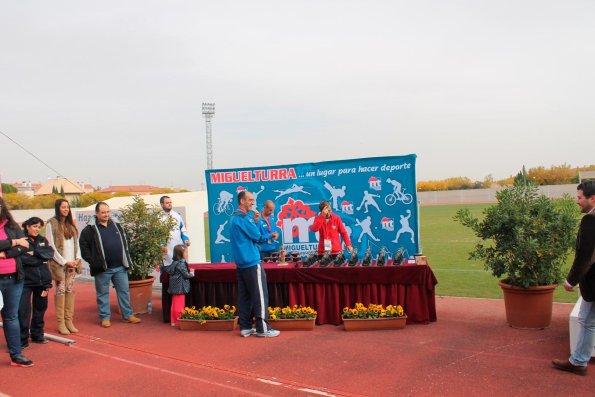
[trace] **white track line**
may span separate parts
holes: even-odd
[[[223,383],[214,382],[203,378],[172,371],[155,366],[119,357],[98,352],[90,349],[84,348],[79,345],[75,345],[74,348],[93,354],[112,359],[128,364],[159,372],[164,373],[218,387],[228,389],[241,394],[247,394],[257,396],[268,397],[268,394],[263,394],[236,387]],[[268,379],[250,376],[241,374],[235,371],[231,374],[237,377],[277,386],[296,391],[325,396],[335,397],[336,395],[324,391],[275,381]],[[205,368],[216,371],[223,372],[215,367],[203,366],[189,363],[196,368]],[[174,360],[176,359],[168,358]]]

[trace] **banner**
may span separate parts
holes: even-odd
[[[235,169],[205,170],[209,205],[210,246],[212,262],[232,262],[229,234],[229,217],[237,208],[237,194],[244,189],[254,193],[257,209],[262,212],[264,201],[271,200],[275,203],[274,217],[276,230],[280,233],[280,242],[288,253],[299,252],[303,258],[318,247],[318,233],[311,232],[311,226],[319,210],[319,201],[328,200],[331,204],[334,213],[340,216],[351,239],[353,247],[358,248],[358,257],[362,259],[368,247],[375,258],[383,247],[390,258],[394,257],[398,250],[402,249],[406,257],[412,256],[419,251],[418,230],[419,226],[416,190],[415,166],[416,154],[401,156],[369,158],[311,163]]]

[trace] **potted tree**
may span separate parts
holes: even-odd
[[[129,270],[130,299],[134,313],[147,313],[152,294],[152,286],[155,279],[151,274],[162,262],[164,253],[162,249],[167,243],[174,225],[173,220],[162,217],[161,210],[158,206],[148,206],[141,197],[135,196],[132,203],[121,209],[122,225],[128,237],[130,253],[133,265]]]
[[[503,290],[507,321],[510,326],[517,328],[544,328],[550,325],[553,302],[553,294],[558,282],[562,279],[561,270],[573,245],[578,221],[578,212],[575,204],[570,196],[554,201],[539,193],[535,184],[528,180],[524,167],[514,180],[514,185],[496,193],[497,204],[484,210],[482,221],[472,215],[468,209],[459,210],[454,219],[472,230],[477,238],[481,239],[470,253],[470,259],[484,260],[486,270],[491,270],[492,274],[498,278],[505,277],[498,283]]]

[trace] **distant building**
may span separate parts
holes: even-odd
[[[64,178],[59,177],[55,179],[50,179],[39,188],[35,191],[34,195],[37,196],[53,194],[57,193],[61,195],[68,200],[71,201],[79,199],[80,196],[85,193],[83,189],[76,183]]]
[[[147,185],[112,185],[97,191],[99,193],[115,194],[118,193],[128,192],[134,195],[144,195],[151,194],[156,191],[162,190],[163,189],[158,187]]]
[[[43,184],[37,183],[33,183],[29,181],[25,182],[25,181],[21,182],[11,183],[9,184],[17,189],[17,193],[26,195],[30,197],[34,197],[35,191],[39,189],[42,185]]]
[[[83,182],[79,182],[77,181],[78,184],[84,192],[85,193],[91,193],[95,191],[95,188],[89,183]]]

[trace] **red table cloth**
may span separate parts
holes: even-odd
[[[437,280],[430,267],[425,265],[410,265],[392,266],[305,268],[291,264],[284,266],[269,263],[262,265],[266,271],[269,294],[269,306],[305,305],[313,307],[318,313],[316,323],[340,325],[341,321],[341,312],[344,307],[353,307],[357,301],[365,304],[402,305],[408,317],[407,323],[426,323],[436,321],[435,294],[435,287]],[[237,305],[237,281],[234,263],[215,263],[213,264],[190,264],[191,268],[195,269],[195,276],[192,280],[192,289],[186,298],[186,306],[223,306],[224,304]],[[169,295],[163,293],[164,321],[169,322]],[[163,287],[167,289],[167,281]]]

